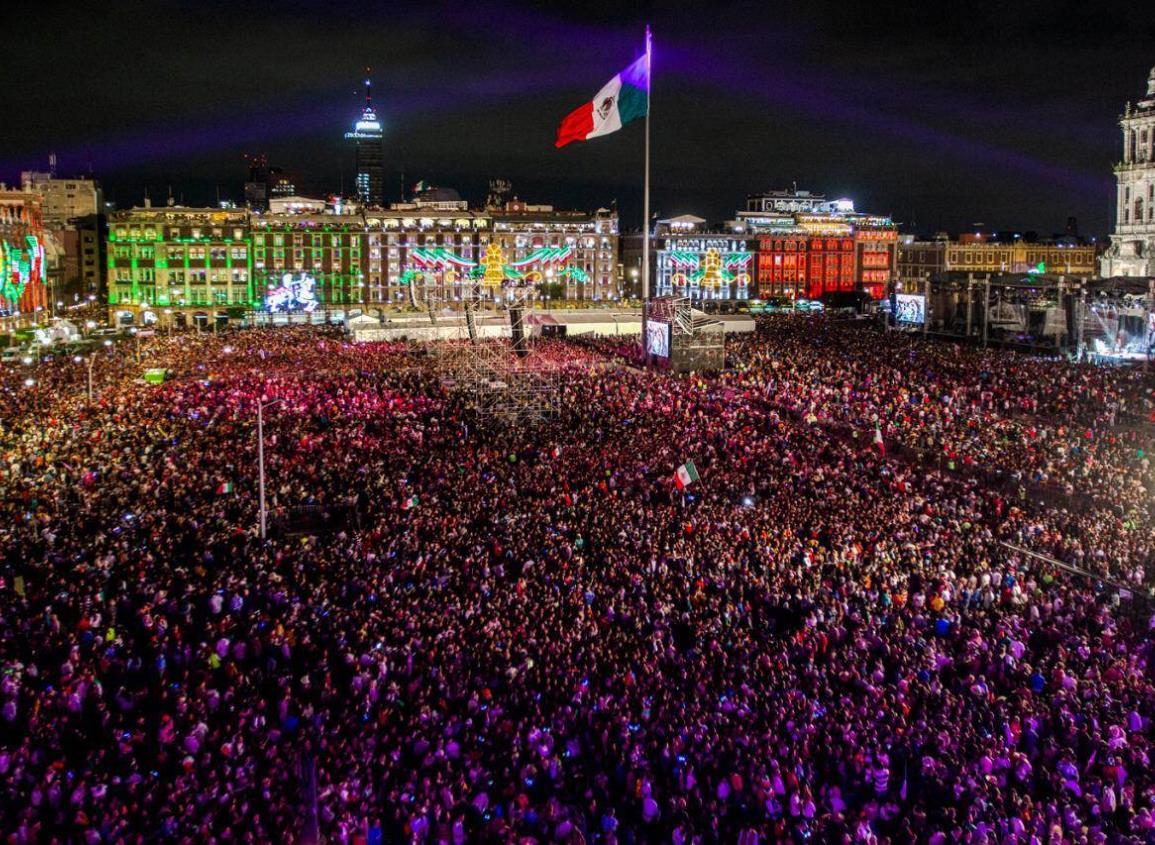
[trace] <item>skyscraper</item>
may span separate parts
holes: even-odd
[[[353,141],[355,145],[355,175],[356,195],[362,203],[372,206],[380,206],[383,201],[384,179],[382,133],[381,124],[372,105],[371,82],[367,75],[365,82],[365,104],[360,116],[355,123],[353,131],[345,133],[345,138]]]

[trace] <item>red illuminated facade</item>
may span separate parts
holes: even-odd
[[[883,299],[895,268],[896,232],[883,230],[859,230],[847,235],[795,234],[765,235],[758,239],[757,270],[757,286],[759,299],[777,297],[817,299],[828,293],[865,291],[875,299]]]
[[[874,227],[860,226],[855,229],[855,262],[857,270],[856,284],[858,289],[870,294],[873,299],[878,300],[885,298],[890,282],[894,279],[897,266],[897,250],[898,246],[897,231],[895,227]]]
[[[758,298],[818,299],[827,294],[865,292],[877,300],[886,296],[897,265],[897,228],[890,218],[856,213],[850,200],[827,200],[825,196],[792,189],[748,196],[746,209],[738,213],[733,225],[735,231],[747,231],[757,236],[756,285]]]

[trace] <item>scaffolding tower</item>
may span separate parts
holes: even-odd
[[[669,345],[669,368],[677,372],[721,370],[725,365],[725,351],[724,328],[722,323],[693,308],[689,298],[672,296],[656,298],[647,303],[647,320],[656,323],[664,323],[670,326]]]

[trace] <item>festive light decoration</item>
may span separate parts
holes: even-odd
[[[723,252],[715,247],[709,247],[702,252],[672,251],[666,254],[666,259],[675,271],[670,280],[670,287],[693,293],[700,290],[706,290],[716,295],[727,289],[732,284],[737,285],[739,298],[745,298],[750,280],[748,271],[754,254],[746,252]]]
[[[449,251],[439,247],[430,249],[422,248],[415,248],[410,250],[409,256],[413,263],[420,267],[444,270],[450,267],[468,268],[476,268],[478,264]]]
[[[481,284],[490,288],[501,288],[506,278],[504,255],[501,246],[496,242],[489,242],[480,263],[483,269],[481,277]]]
[[[506,263],[503,248],[496,242],[490,242],[478,263],[443,248],[414,248],[409,251],[410,265],[398,279],[400,285],[411,285],[430,281],[426,273],[442,273],[441,284],[455,285],[466,279],[477,281],[486,288],[495,289],[513,285],[528,286],[540,284],[549,278],[584,283],[589,282],[589,275],[583,268],[567,263],[573,258],[573,246],[540,247],[521,259]]]
[[[0,297],[6,300],[13,305],[17,304],[30,284],[43,284],[43,278],[45,251],[38,238],[33,235],[25,235],[25,246],[18,246],[5,241],[0,241]]]
[[[561,247],[543,247],[532,252],[524,258],[510,263],[509,267],[519,268],[535,264],[559,264],[569,259],[572,254],[572,247],[568,246]]]

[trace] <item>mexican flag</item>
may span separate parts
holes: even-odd
[[[885,446],[884,439],[879,426],[876,423],[874,434],[874,444],[881,454],[885,456]]]
[[[234,483],[229,481],[219,483],[216,489],[216,493],[219,495],[231,494],[234,490]]]
[[[615,132],[634,119],[645,116],[648,108],[648,94],[650,86],[649,55],[644,55],[604,85],[591,101],[574,110],[564,118],[558,130],[555,147],[560,148],[573,141],[586,140]]]
[[[413,495],[403,500],[402,505],[402,510],[408,510],[412,508],[417,506],[418,502],[418,496]]]
[[[699,474],[692,460],[689,460],[677,468],[675,475],[675,482],[679,490],[683,490],[692,483],[699,479]]]

